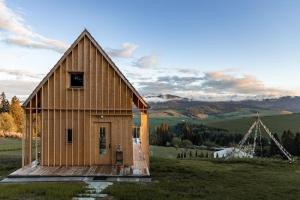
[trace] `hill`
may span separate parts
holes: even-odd
[[[300,118],[300,114],[287,114],[285,115],[264,116],[263,115],[262,120],[267,127],[273,132],[277,132],[280,136],[284,130],[290,130],[294,132],[300,132],[300,124],[299,126]],[[223,128],[229,130],[229,132],[234,133],[242,133],[242,134],[246,133],[254,121],[256,119],[253,117],[244,117],[237,119],[233,119],[214,121],[208,122],[207,125],[214,127]]]
[[[177,97],[174,99],[157,102],[150,102],[151,109],[150,111],[150,115],[155,113],[155,117],[159,117],[160,114],[163,118],[166,112],[171,113],[170,116],[175,116],[171,114],[176,112],[176,115],[181,115],[189,118],[200,119],[200,120],[207,119],[219,119],[231,117],[249,116],[255,114],[259,112],[263,115],[283,114],[288,113],[295,113],[300,112],[300,97],[283,97],[275,99],[254,100],[234,101],[219,101],[215,102],[203,101],[194,101],[185,99],[183,98]]]

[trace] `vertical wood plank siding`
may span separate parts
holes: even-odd
[[[48,77],[34,97],[25,108],[25,121],[26,121],[22,143],[23,147],[22,162],[23,166],[32,162],[32,151],[33,123],[35,122],[35,132],[40,129],[41,143],[40,141],[41,161],[41,165],[54,166],[72,166],[76,165],[80,166],[85,165],[85,166],[99,164],[99,150],[97,138],[99,133],[96,127],[101,123],[110,123],[110,128],[111,164],[115,164],[115,150],[120,143],[124,151],[124,164],[129,166],[133,164],[132,148],[132,126],[133,122],[132,111],[132,101],[144,113],[141,118],[142,122],[142,144],[148,141],[148,115],[139,98],[133,93],[132,89],[125,79],[120,76],[120,72],[116,71],[107,57],[97,46],[93,40],[87,35],[83,34],[59,62],[57,68]],[[70,72],[82,72],[84,75],[84,83],[83,88],[74,88],[70,87]],[[72,129],[73,134],[72,143],[69,144],[67,140],[67,129]],[[144,146],[144,150],[148,151],[148,146]],[[33,120],[33,114],[35,114],[35,120]]]

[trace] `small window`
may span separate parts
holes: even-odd
[[[102,154],[106,154],[107,151],[106,146],[106,131],[105,127],[100,127],[99,134],[99,153]]]
[[[84,85],[84,73],[77,72],[75,73],[76,72],[72,73],[74,72],[70,73],[70,86],[73,87],[83,87]]]
[[[72,129],[67,129],[67,142],[68,144],[72,144],[73,136],[72,137],[73,133],[72,135]]]

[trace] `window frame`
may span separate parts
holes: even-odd
[[[106,131],[106,127],[100,127],[99,130],[99,154],[102,155],[106,155],[108,150],[107,145]],[[102,146],[104,143],[105,147],[106,148],[101,148],[104,146]],[[104,137],[104,138],[102,137],[103,135]]]
[[[85,83],[84,72],[69,72],[69,87],[72,88],[76,88],[74,89],[78,88],[80,89],[84,88]],[[72,85],[72,75],[82,75],[82,85],[78,86]]]
[[[66,141],[67,139],[66,143],[68,144],[72,144],[73,142],[73,130],[70,128],[68,128],[66,132]],[[71,137],[68,136],[72,135],[71,136]]]

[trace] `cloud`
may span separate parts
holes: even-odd
[[[5,74],[14,76],[18,79],[22,78],[26,78],[41,79],[41,76],[42,78],[43,74],[37,74],[24,70],[14,69],[0,68],[0,73],[5,73]]]
[[[21,15],[8,8],[4,0],[0,0],[0,30],[6,31],[4,32],[6,33],[1,35],[3,41],[9,44],[12,44],[24,47],[44,49],[50,49],[60,53],[65,51],[68,45],[61,41],[45,37],[33,31],[30,26],[26,25],[25,21]]]
[[[155,67],[158,63],[158,59],[156,55],[155,54],[151,54],[151,55],[144,56],[140,58],[132,64],[135,66],[141,68],[151,68]]]
[[[137,45],[133,43],[124,43],[120,46],[122,47],[118,49],[108,49],[108,54],[113,57],[124,58],[128,58],[132,57],[134,52],[138,46],[139,45]]]
[[[231,69],[229,70],[216,71],[203,73],[200,75],[191,75],[180,73],[178,75],[166,76],[159,76],[152,79],[136,79],[135,84],[144,95],[167,94],[171,94],[201,100],[231,100],[254,99],[270,98],[284,96],[294,96],[300,94],[295,91],[278,88],[270,87],[265,84],[254,76],[248,74],[244,75],[234,75],[231,73],[237,71]],[[163,73],[166,74],[167,70]]]
[[[6,95],[9,99],[16,95],[22,100],[25,100],[27,96],[31,93],[38,83],[39,82],[34,81],[16,80],[0,80],[0,90],[1,92],[4,91]]]
[[[209,72],[205,73],[201,87],[202,90],[209,92],[234,94],[253,95],[279,96],[295,95],[295,92],[278,88],[270,87],[266,86],[262,81],[258,80],[255,76],[249,75],[244,75],[239,77],[235,77],[227,72],[225,71],[216,71],[214,72]]]

